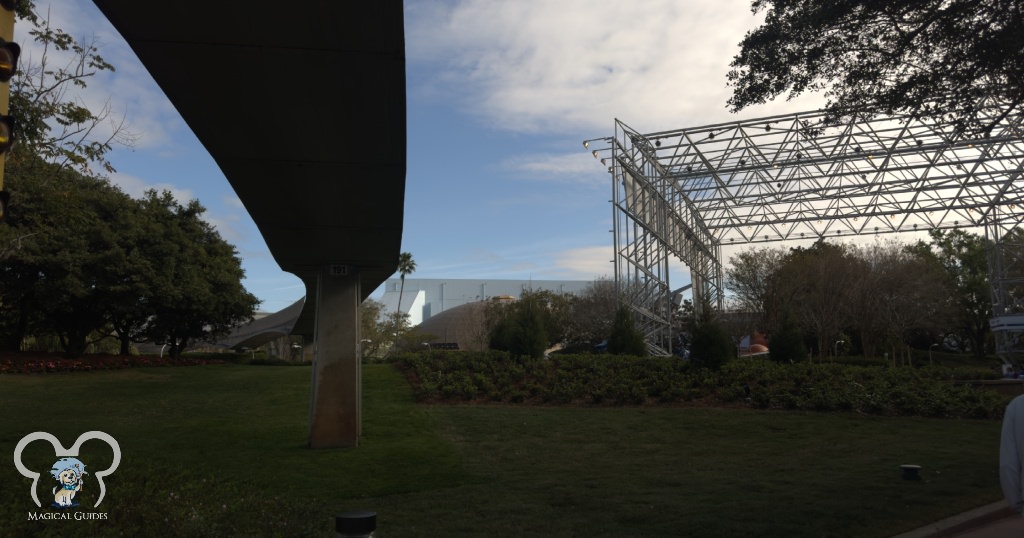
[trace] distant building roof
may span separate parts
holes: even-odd
[[[281,311],[263,316],[237,328],[228,335],[218,340],[216,345],[235,349],[248,348],[254,348],[276,339],[290,335],[306,299],[301,299]]]
[[[435,337],[433,344],[456,344],[458,349],[463,350],[478,351],[485,350],[488,345],[485,318],[486,302],[473,302],[451,308],[427,320],[417,327],[418,331]]]

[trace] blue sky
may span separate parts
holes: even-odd
[[[733,115],[726,110],[728,64],[745,32],[757,24],[748,0],[555,0],[406,0],[406,28],[408,123],[408,165],[402,250],[412,253],[418,267],[412,278],[562,279],[587,280],[611,275],[611,184],[605,169],[582,147],[581,140],[611,135],[616,117],[643,133],[817,108],[813,99],[774,103]],[[37,12],[49,12],[53,24],[86,41],[95,39],[103,56],[118,68],[115,73],[98,75],[78,98],[95,108],[109,104],[114,119],[123,118],[137,139],[132,148],[118,147],[109,157],[117,170],[109,179],[136,198],[147,188],[170,189],[181,202],[197,198],[207,209],[206,218],[238,249],[246,274],[245,287],[262,300],[261,310],[277,311],[305,295],[299,279],[280,270],[227,180],[117,33],[89,0],[37,0]],[[22,61],[39,60],[25,37],[26,24],[15,29],[15,39],[27,49]]]

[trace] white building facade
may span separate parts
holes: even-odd
[[[410,324],[415,326],[446,310],[469,303],[484,301],[497,297],[512,297],[518,299],[524,291],[548,290],[557,293],[579,294],[591,285],[593,281],[518,280],[424,279],[406,278],[401,297],[401,310],[409,315]],[[399,296],[402,286],[400,278],[392,278],[385,282],[383,295],[380,300],[385,306],[384,312],[394,312],[399,305]]]

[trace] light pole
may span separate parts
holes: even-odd
[[[834,345],[833,362],[837,355],[837,349],[839,344],[844,342],[844,340],[839,340],[835,341]]]

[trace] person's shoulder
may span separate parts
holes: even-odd
[[[1016,409],[1024,407],[1024,394],[1017,396],[1013,398],[1007,406],[1007,409]]]

